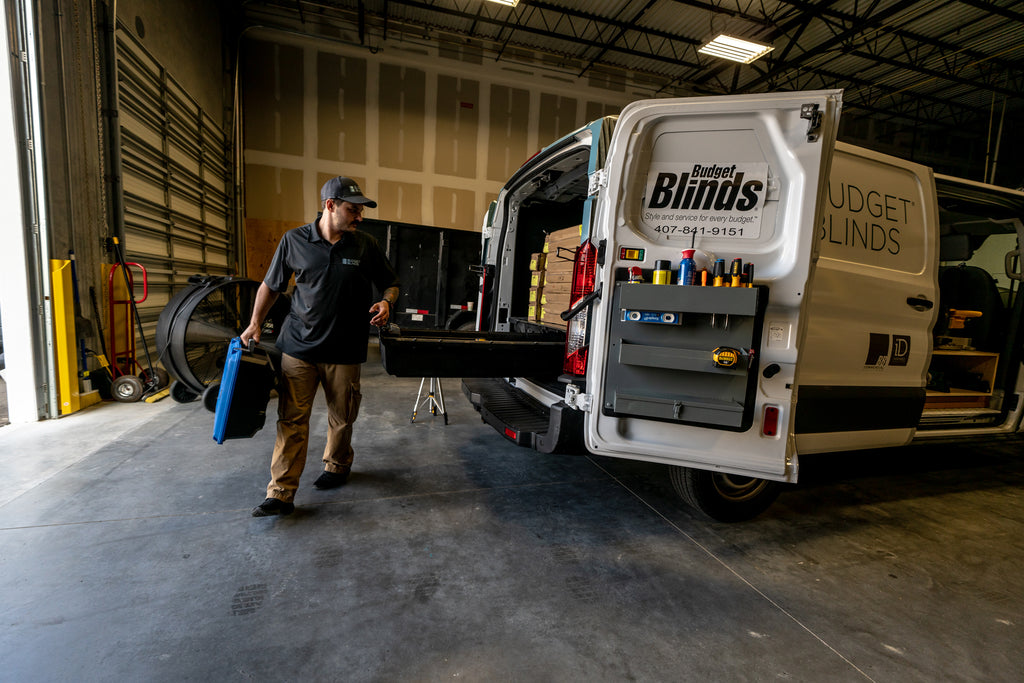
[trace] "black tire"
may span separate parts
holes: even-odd
[[[168,372],[164,369],[160,367],[154,367],[152,370],[156,381],[154,388],[157,390],[162,389],[169,386],[170,381],[170,377]],[[144,370],[137,376],[142,380],[145,386],[149,381],[149,372]]]
[[[684,467],[676,466],[671,469],[670,478],[674,489],[683,501],[709,518],[720,522],[738,522],[752,519],[770,507],[781,491],[781,485],[777,482],[756,478]]]
[[[202,399],[204,407],[209,411],[215,413],[220,389],[220,381],[209,384],[203,392]]]
[[[451,315],[446,323],[446,329],[462,331],[476,329],[476,317],[474,311],[462,310]]]
[[[171,398],[178,403],[187,403],[195,401],[200,395],[190,389],[183,383],[177,380],[175,380],[170,383],[169,391]]]
[[[125,403],[138,401],[142,396],[144,389],[143,381],[133,375],[121,375],[115,379],[111,385],[111,396],[117,402]]]
[[[160,315],[156,330],[159,360],[174,377],[199,395],[212,381],[219,381],[227,354],[229,341],[240,334],[248,324],[260,283],[248,279],[226,276],[213,276],[202,278],[190,279],[188,287],[174,295]],[[290,307],[288,296],[279,296],[268,314],[262,337],[262,343],[271,347]]]

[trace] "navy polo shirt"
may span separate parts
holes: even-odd
[[[398,277],[379,244],[371,235],[358,231],[345,231],[334,245],[321,237],[315,222],[287,231],[279,244],[264,280],[265,284],[275,292],[284,292],[293,273],[296,285],[292,294],[290,311],[283,324],[276,343],[278,350],[308,362],[322,363],[357,364],[366,361],[370,314],[369,309],[374,302],[372,287],[376,286],[381,294],[388,288],[400,286]]]

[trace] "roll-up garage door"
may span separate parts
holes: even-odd
[[[181,288],[192,274],[224,275],[235,271],[237,249],[234,227],[228,135],[123,25],[118,24],[117,37],[118,111],[124,219],[124,260],[144,265],[148,279],[148,298],[138,307],[154,363],[158,352],[153,343],[157,318],[173,292]],[[136,355],[140,363],[145,363],[140,340]],[[137,285],[140,271],[131,269]],[[141,297],[141,288],[136,285],[136,298]]]

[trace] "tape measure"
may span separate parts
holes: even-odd
[[[718,367],[726,368],[735,366],[739,361],[741,354],[739,350],[729,347],[717,347],[712,353],[712,357],[714,364]]]

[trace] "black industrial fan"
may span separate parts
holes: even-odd
[[[182,403],[194,400],[210,386],[220,380],[230,340],[240,334],[248,325],[260,283],[248,279],[229,276],[192,276],[187,287],[173,296],[161,313],[157,324],[156,339],[161,361],[174,379],[170,387],[171,398]],[[267,318],[261,336],[261,346],[273,350],[278,330],[288,312],[289,302],[287,297],[279,296]]]

